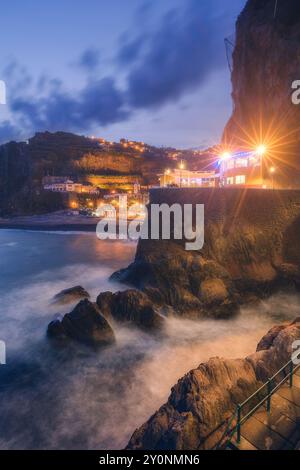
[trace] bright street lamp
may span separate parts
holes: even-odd
[[[185,167],[183,161],[181,161],[179,166],[180,172],[179,179],[180,177],[180,189],[182,186],[182,169],[183,171]]]
[[[257,150],[256,151],[257,154],[262,157],[266,152],[267,150],[266,146],[262,144],[263,145],[258,146]]]
[[[231,158],[231,154],[228,152],[224,152],[221,157],[222,160],[227,160]]]

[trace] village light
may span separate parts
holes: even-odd
[[[231,158],[233,156],[228,152],[224,152],[221,157],[222,160],[227,160]]]
[[[182,186],[182,170],[184,170],[185,166],[184,167],[184,162],[181,160],[179,167],[180,171],[179,179],[180,181],[180,189]]]
[[[259,145],[256,150],[256,153],[260,156],[262,157],[266,152],[267,150],[266,146],[262,144],[263,145]]]

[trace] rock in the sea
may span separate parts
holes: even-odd
[[[129,267],[114,274],[111,279],[131,284],[145,292],[154,304],[171,307],[178,316],[194,319],[209,316],[216,318],[230,318],[238,312],[238,296],[228,271],[215,261],[204,258],[201,254],[188,252],[180,245],[171,241],[159,241],[143,240],[139,242],[135,261]]]
[[[78,304],[71,313],[66,314],[61,321],[57,320],[54,321],[49,324],[47,332],[48,337],[54,339],[66,342],[73,340],[88,346],[96,348],[114,343],[115,339],[114,333],[106,318],[101,314],[97,306],[86,299]]]
[[[228,292],[226,287],[224,283],[221,279],[208,279],[203,281],[202,282],[200,288],[201,296],[203,300],[207,303],[217,303],[222,302],[228,298]]]
[[[53,299],[55,303],[68,303],[73,302],[77,300],[84,299],[89,299],[90,297],[89,293],[81,286],[77,286],[63,290],[54,296],[54,299]]]
[[[164,318],[153,305],[153,304],[146,294],[140,291],[134,289],[116,293],[106,292],[100,294],[97,299],[97,305],[105,317],[121,323],[131,323],[145,330],[158,330],[162,328],[164,324]]]
[[[257,352],[247,358],[234,360],[218,358],[211,359],[186,375],[173,387],[168,401],[143,425],[135,431],[127,447],[128,449],[143,450],[174,450],[213,449],[222,437],[227,424],[235,409],[236,404],[244,401],[291,359],[292,345],[295,340],[300,338],[300,318],[293,323],[281,325],[272,329],[261,342]]]

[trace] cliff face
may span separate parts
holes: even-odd
[[[279,0],[275,11],[275,0],[249,0],[238,19],[236,29],[236,43],[233,55],[233,64],[232,81],[233,91],[232,95],[234,108],[232,116],[225,130],[223,140],[225,144],[237,148],[250,148],[264,142],[269,147],[268,161],[270,166],[276,166],[277,172],[278,184],[282,183],[287,187],[300,186],[300,161],[298,156],[300,149],[300,106],[295,106],[291,100],[293,82],[300,79],[299,61],[300,57],[300,5],[298,0]]]
[[[244,359],[233,360],[218,358],[211,359],[206,363],[202,364],[196,369],[191,371],[176,384],[172,389],[169,399],[145,424],[135,431],[128,445],[127,449],[168,450],[180,450],[211,449],[220,441],[227,423],[235,409],[235,405],[244,401],[286,363],[290,360],[292,351],[292,343],[300,336],[300,322],[296,321],[290,325],[286,324],[273,329],[260,341],[256,353]]]
[[[180,205],[189,204],[205,204],[205,242],[202,250],[194,252],[186,251],[184,245],[176,240],[140,240],[135,261],[129,268],[119,272],[113,277],[131,284],[147,293],[155,303],[166,305],[175,309],[176,313],[183,316],[196,317],[207,315],[217,318],[226,318],[234,314],[240,304],[262,297],[266,297],[275,291],[287,287],[300,288],[300,257],[299,250],[300,228],[300,190],[285,191],[234,189],[187,189],[179,191],[171,188],[151,191],[151,203],[156,204]]]

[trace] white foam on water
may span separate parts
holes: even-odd
[[[59,266],[49,271],[43,264],[40,271],[1,296],[0,339],[7,341],[7,365],[7,369],[0,369],[1,378],[0,391],[0,449],[46,448],[51,449],[111,449],[124,448],[135,429],[145,422],[168,398],[171,387],[186,373],[211,357],[243,357],[255,351],[258,341],[274,324],[299,315],[299,296],[279,294],[255,307],[244,309],[238,317],[227,321],[166,319],[166,336],[157,338],[133,328],[127,328],[114,325],[117,341],[115,345],[97,353],[79,355],[75,359],[65,360],[58,354],[52,357],[45,334],[47,325],[58,313],[63,314],[70,310],[73,305],[53,306],[50,301],[56,293],[67,287],[80,284],[90,292],[93,300],[100,291],[124,289],[124,287],[109,282],[108,278],[119,262],[114,258],[120,256],[120,247],[108,253],[107,245],[101,245],[100,254],[105,263],[93,264],[83,262]],[[119,263],[119,268],[129,263],[134,253],[133,249],[126,262],[123,257]],[[74,250],[78,248],[79,239],[75,237]],[[112,257],[110,266],[108,256]]]

